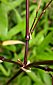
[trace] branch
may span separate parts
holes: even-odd
[[[29,38],[29,0],[26,0],[26,41],[25,52],[24,61],[24,65],[28,64],[27,63],[27,60],[28,50]]]
[[[20,66],[24,66],[18,61],[18,62],[13,61],[9,59],[3,58],[5,57],[0,57],[0,59],[3,63],[3,61],[15,64]]]
[[[25,67],[25,68],[30,67],[36,66],[39,65],[53,65],[53,60],[46,60],[44,61],[40,61],[31,63],[26,66]]]
[[[9,85],[13,79],[14,80],[20,73],[21,75],[22,71],[21,69],[17,72],[16,73],[6,84],[7,85]]]
[[[38,7],[36,11],[36,15],[32,24],[30,31],[31,31],[35,23],[38,13],[39,10],[41,5],[41,0],[40,0],[38,4]]]
[[[45,11],[51,3],[53,0],[50,0],[50,2],[48,2],[42,11],[40,15],[33,28],[34,29],[30,29],[30,33],[32,34],[38,23],[43,15]]]
[[[35,66],[35,68],[41,69],[49,72],[50,71],[52,71],[53,73],[53,69],[46,66],[46,67],[39,66]]]
[[[47,65],[46,67],[40,66],[31,66],[34,67],[45,71],[49,71],[47,72],[52,71],[53,73],[53,69],[48,67]],[[21,67],[21,69],[25,72],[26,69],[27,71],[27,68],[25,68]],[[30,68],[30,67],[29,66],[29,68]]]

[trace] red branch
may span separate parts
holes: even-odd
[[[28,64],[27,63],[27,60],[28,50],[29,38],[29,0],[26,0],[26,41],[25,52],[24,61],[24,65]]]
[[[3,61],[15,64],[20,66],[24,66],[18,61],[16,62],[9,59],[7,59],[3,57],[0,56],[0,59],[3,63]]]
[[[35,66],[33,67],[40,65],[53,65],[53,60],[43,60],[45,61],[40,61],[31,63],[26,66],[26,68],[28,67],[32,67]]]
[[[14,80],[20,73],[21,75],[22,71],[21,69],[17,72],[16,73],[10,80],[7,80],[9,81],[5,84],[8,85],[9,85],[13,79]]]

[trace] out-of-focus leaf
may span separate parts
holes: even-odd
[[[42,51],[43,52],[37,52],[37,58],[41,60],[53,60],[53,52],[52,50],[50,54],[50,52],[46,52]]]
[[[7,46],[9,45],[5,46],[6,49],[13,52],[16,52],[16,47],[13,45]]]
[[[7,41],[4,41],[2,44],[3,46],[16,44],[26,44],[24,42],[17,40],[11,40]]]
[[[41,50],[43,47],[43,49],[47,47],[50,42],[52,41],[53,37],[53,32],[50,32],[45,38],[41,44],[40,43]]]
[[[53,27],[50,27],[47,29],[53,31]]]
[[[32,84],[34,85],[39,85],[38,81],[37,83]]]
[[[34,44],[38,45],[42,44],[40,43],[43,42],[44,38],[44,30],[43,30],[39,32],[34,39],[35,43],[34,41]]]
[[[30,17],[29,24],[29,28],[31,28],[31,26],[36,15],[36,10],[34,10]]]
[[[0,71],[2,71],[5,76],[9,76],[10,74],[10,70],[9,68],[7,72],[1,63],[0,65]]]
[[[5,7],[8,12],[14,9],[14,8],[19,6],[23,1],[24,0],[19,0],[21,1],[17,0],[12,2],[9,2],[5,0],[0,0],[5,4],[7,5]]]
[[[29,77],[27,76],[23,76],[20,80],[20,85],[31,85],[31,81]]]
[[[27,74],[34,82],[38,82],[40,85],[44,85],[44,83],[40,80],[42,79],[38,78],[36,74],[30,70],[27,70],[23,68],[23,69]]]
[[[34,10],[35,6],[34,5],[30,7],[29,10],[30,12]],[[22,16],[26,14],[26,10],[24,10],[21,14]]]
[[[43,59],[47,60],[49,59],[49,60],[53,59],[53,52],[50,47],[50,43],[52,42],[53,38],[53,32],[50,32],[45,38],[42,42],[37,48],[37,52],[36,50],[38,59],[42,59],[45,60]]]
[[[41,76],[42,80],[45,84],[46,85],[52,85],[52,80],[49,74],[49,73],[46,72],[42,70],[39,70],[40,78]]]
[[[14,9],[15,15],[15,16],[17,23],[19,23],[23,20],[22,19],[18,11],[19,10]]]
[[[24,31],[26,26],[25,19],[17,25],[11,29],[9,30],[8,35],[9,40],[10,39],[15,35],[20,32]]]
[[[45,83],[45,85],[52,85],[51,78],[47,73],[44,74],[43,72],[43,79]]]
[[[7,37],[8,29],[8,19],[6,11],[4,6],[0,3],[0,38],[1,40],[5,39],[6,35]]]

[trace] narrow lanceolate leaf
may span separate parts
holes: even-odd
[[[3,46],[16,44],[26,44],[24,42],[17,40],[10,40],[2,42],[2,44]]]
[[[22,71],[21,69],[9,80],[8,81],[6,84],[7,85],[9,85],[13,79],[14,80],[20,73],[21,75]]]
[[[17,34],[22,31],[22,33],[25,29],[26,23],[25,24],[25,19],[17,25],[10,29],[8,33],[8,39],[10,39]],[[22,27],[23,27],[23,28],[22,29]]]
[[[40,78],[37,77],[37,76],[33,71],[25,69],[26,68],[21,67],[21,69],[25,72],[26,72],[27,75],[35,82],[41,84],[39,85],[44,85]]]
[[[3,4],[0,4],[0,39],[4,39],[5,37],[6,35],[7,37],[8,27],[8,19],[7,14],[5,8]]]
[[[52,43],[53,39],[53,31],[49,33],[44,39],[41,43],[37,48],[36,50],[38,59],[45,60],[53,60],[53,52],[50,47],[50,43]]]
[[[25,0],[16,0],[11,2],[7,2],[10,0],[1,0],[6,6],[5,7],[7,12],[12,11],[10,10],[15,10],[13,9],[17,7]]]

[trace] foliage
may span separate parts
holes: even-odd
[[[26,21],[25,16],[26,18],[25,14],[26,16],[25,0],[0,0],[0,56],[4,56],[5,58],[10,59],[16,61],[17,61],[19,58],[22,62],[24,58],[25,46],[23,43],[25,42],[25,35]],[[53,7],[53,3],[52,3],[47,10],[44,15],[41,19],[36,28],[34,32],[31,37],[33,38],[31,39],[30,39],[29,43],[29,47],[28,60],[29,62],[43,60],[53,60],[53,11],[52,13],[53,8],[51,7]],[[31,70],[26,70],[26,73],[22,73],[10,84],[13,85],[52,85],[52,80],[50,75],[44,71],[36,68],[32,68]],[[18,69],[18,66],[10,63],[4,62],[3,61],[0,65],[0,85],[3,85],[11,76],[12,78],[12,75],[16,73]],[[38,4],[38,2],[39,0],[35,3],[32,2],[32,0],[30,0],[30,21],[29,25],[30,25],[29,27],[31,28],[32,23],[34,19],[34,18],[36,15],[36,11]],[[40,9],[39,10],[38,16],[39,16],[43,8],[48,1],[49,0],[42,0]],[[15,42],[13,46],[12,42],[13,43],[12,41],[10,46],[9,43],[10,42],[6,42],[5,46],[4,44],[3,46],[3,44],[5,41],[10,41],[10,40],[14,40]],[[18,41],[20,42],[22,43],[18,43]],[[51,71],[50,74],[52,74]],[[8,43],[8,46],[7,44]]]

